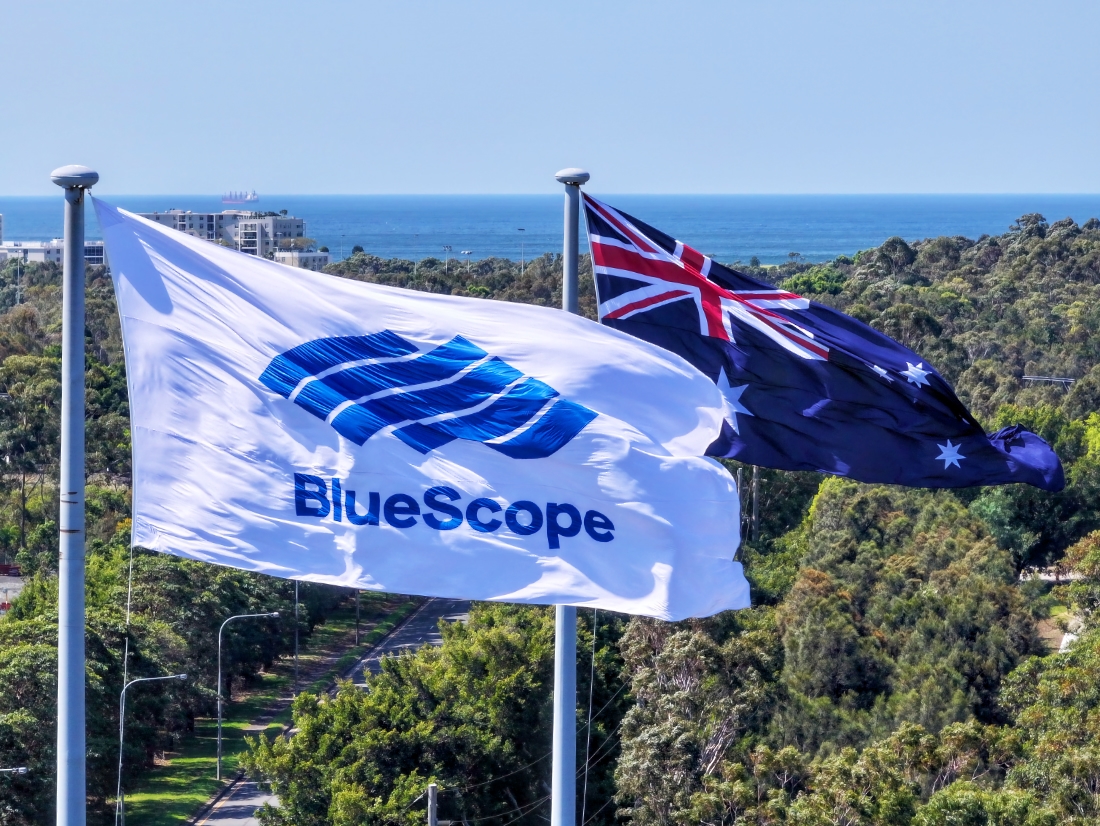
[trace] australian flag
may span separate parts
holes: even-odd
[[[658,230],[587,195],[584,199],[601,322],[679,354],[716,382],[724,397],[725,421],[721,436],[707,453],[773,469],[816,471],[850,477],[859,481],[923,487],[955,487],[1023,482],[1053,492],[1065,487],[1063,469],[1051,447],[1038,436],[1016,425],[988,435],[934,368],[917,354],[857,319],[724,266]]]

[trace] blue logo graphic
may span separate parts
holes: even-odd
[[[527,376],[458,335],[444,345],[425,350],[389,330],[371,335],[317,339],[294,348],[274,358],[259,379],[266,387],[329,423],[341,435],[360,446],[378,432],[388,431],[422,454],[456,439],[474,440],[515,459],[549,457],[576,436],[597,414],[588,408],[560,398],[558,392],[543,382]]]

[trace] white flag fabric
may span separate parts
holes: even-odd
[[[748,606],[749,590],[734,554],[739,542],[739,506],[734,481],[722,466],[701,454],[719,435],[724,403],[714,383],[674,354],[574,315],[547,308],[394,289],[288,267],[167,229],[96,199],[122,321],[133,440],[133,543],[153,550],[283,577],[361,588],[430,596],[585,606],[674,620]]]

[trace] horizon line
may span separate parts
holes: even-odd
[[[667,193],[653,192],[602,192],[600,197],[824,197],[832,198],[865,197],[1100,197],[1100,192],[857,192],[853,193],[837,192],[732,192],[722,193],[688,192]],[[476,193],[464,192],[414,193],[389,192],[381,193],[302,193],[282,192],[263,195],[259,198],[314,197],[474,197],[558,197],[560,192],[518,192]],[[159,197],[222,198],[225,193],[177,192],[152,192],[144,193],[106,192],[101,197]],[[54,198],[53,194],[0,194],[0,198]],[[234,206],[246,206],[249,204],[226,204]]]

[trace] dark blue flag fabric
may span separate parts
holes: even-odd
[[[679,354],[714,381],[724,395],[726,424],[707,454],[772,468],[826,472],[868,482],[924,487],[955,487],[1022,482],[1053,492],[1064,488],[1064,472],[1054,451],[1038,436],[1016,425],[988,435],[933,366],[906,347],[856,319],[728,268],[641,221],[587,196],[584,200],[601,322]]]

